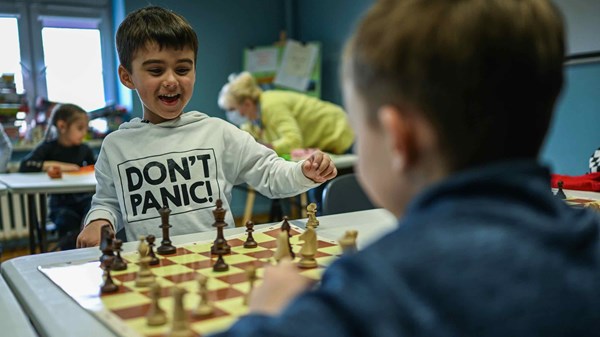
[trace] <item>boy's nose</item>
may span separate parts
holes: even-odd
[[[173,73],[167,73],[166,76],[163,81],[162,85],[166,88],[168,88],[173,87],[177,85],[177,81],[176,78]]]

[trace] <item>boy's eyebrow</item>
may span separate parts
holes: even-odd
[[[158,59],[150,59],[143,62],[142,65],[143,66],[150,64],[164,64],[165,62],[165,61]],[[184,59],[180,59],[175,63],[188,63],[191,65],[195,64],[194,63],[192,59],[186,58],[182,58]]]

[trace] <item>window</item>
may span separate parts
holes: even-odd
[[[48,100],[58,102],[72,102],[77,104],[87,111],[91,111],[105,106],[105,97],[103,79],[100,34],[98,29],[63,28],[45,27],[42,30],[42,36],[46,83]]]
[[[64,1],[42,0],[31,1],[0,4],[0,33],[3,51],[0,55],[0,73],[14,73],[18,92],[25,92],[31,109],[40,98],[55,102],[67,102],[77,104],[89,111],[101,108],[116,101],[116,71],[114,65],[114,50],[111,31],[110,0],[69,0],[67,5]]]
[[[2,51],[0,54],[0,74],[13,74],[16,87],[17,93],[21,94],[24,92],[23,83],[23,79],[21,69],[21,55],[19,39],[18,22],[16,17],[0,17],[0,36],[2,36],[2,42],[3,46]]]

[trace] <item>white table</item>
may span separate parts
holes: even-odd
[[[40,335],[48,337],[92,337],[115,336],[108,328],[81,307],[39,271],[38,266],[76,261],[97,260],[101,254],[98,248],[86,248],[66,251],[28,256],[12,259],[0,265],[2,274],[21,305],[30,318]],[[380,209],[319,217],[320,225],[317,230],[320,236],[331,239],[339,239],[347,229],[355,229],[359,231],[357,244],[359,248],[363,247],[396,227],[396,220],[390,213]],[[176,236],[171,238],[174,245],[214,239],[215,232],[204,232],[204,233]],[[124,251],[134,251],[137,247],[137,242],[128,242],[123,245]],[[225,230],[225,236],[243,232],[246,228],[233,228]],[[304,227],[306,219],[289,221],[293,225]]]
[[[0,275],[0,325],[3,336],[20,337],[34,337],[38,336],[30,322],[19,304],[8,286],[2,277]]]
[[[46,233],[45,229],[46,207],[46,194],[59,193],[75,193],[94,192],[97,184],[94,172],[78,173],[63,173],[62,178],[56,179],[52,179],[44,172],[38,173],[16,173],[0,174],[0,183],[7,187],[9,192],[15,194],[23,194],[27,197],[28,210],[30,250],[32,254],[35,253],[38,243],[41,252],[46,252]],[[42,216],[38,217],[38,209],[39,209]],[[36,195],[39,195],[39,203]],[[36,233],[37,235],[37,244],[36,241]]]

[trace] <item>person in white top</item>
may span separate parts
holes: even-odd
[[[95,168],[98,183],[90,211],[84,221],[85,226],[78,238],[78,248],[99,245],[101,226],[109,222],[115,232],[124,228],[129,240],[136,240],[141,234],[162,237],[159,209],[166,205],[171,211],[169,221],[172,227],[169,234],[176,235],[211,230],[214,220],[212,212],[218,199],[222,200],[224,209],[230,209],[231,191],[235,184],[247,183],[265,196],[279,198],[297,195],[337,176],[337,171],[329,156],[321,152],[316,153],[306,160],[298,163],[288,162],[278,157],[275,152],[256,142],[252,136],[223,120],[195,111],[182,113],[193,92],[198,44],[195,32],[183,17],[166,9],[152,6],[140,9],[129,14],[118,28],[116,39],[120,62],[119,78],[124,85],[137,92],[143,106],[143,119],[135,118],[105,138]],[[228,211],[226,221],[232,225],[233,216]]]

